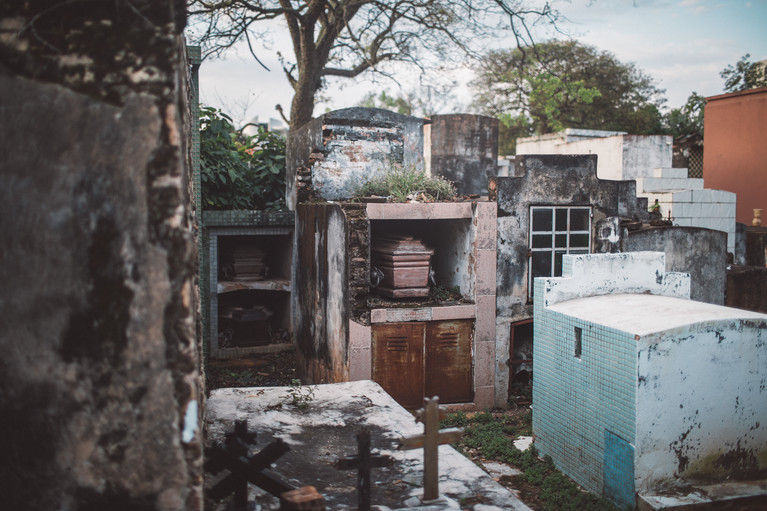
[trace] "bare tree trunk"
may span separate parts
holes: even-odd
[[[326,63],[325,61],[320,62],[312,55],[301,55],[300,69],[298,75],[298,79],[295,83],[294,88],[294,96],[291,104],[290,119],[290,133],[307,123],[312,119],[316,92],[321,88],[322,81],[321,76],[321,71]]]

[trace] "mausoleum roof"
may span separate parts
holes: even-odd
[[[573,299],[557,303],[549,307],[550,310],[590,322],[641,336],[674,329],[699,323],[741,320],[751,320],[762,321],[767,329],[767,315],[749,311],[678,298],[646,294],[610,294]]]

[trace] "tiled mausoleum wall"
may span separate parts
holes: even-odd
[[[636,344],[632,334],[582,320],[545,308],[541,299],[535,305],[534,342],[533,430],[536,436],[536,445],[542,454],[552,456],[559,468],[588,490],[602,495],[604,475],[612,470],[609,461],[611,452],[605,450],[605,432],[610,432],[629,444],[634,444],[635,403],[635,364]],[[581,329],[581,356],[575,356],[575,328]],[[543,297],[545,280],[537,279],[535,295]],[[633,476],[629,490],[633,496]]]

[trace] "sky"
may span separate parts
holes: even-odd
[[[733,65],[748,52],[751,61],[767,60],[767,0],[553,0],[551,4],[567,18],[558,26],[564,33],[560,38],[569,37],[612,53],[623,63],[633,63],[642,71],[653,78],[658,87],[666,90],[667,108],[681,107],[693,91],[706,97],[723,93],[723,81],[719,74],[727,65]],[[204,61],[200,69],[200,96],[203,104],[222,108],[240,124],[256,117],[262,122],[279,117],[274,106],[279,103],[289,111],[292,91],[281,70],[276,54],[280,49],[287,55],[292,54],[283,25],[275,24],[271,30],[270,39],[259,56],[271,71],[264,70],[243,47],[232,50],[222,59]],[[393,70],[397,82],[379,77],[364,76],[352,81],[339,79],[321,93],[326,100],[318,102],[314,113],[355,106],[366,93],[384,90],[391,95],[405,92],[417,83],[418,71],[411,68]],[[438,113],[455,113],[466,111],[471,99],[471,71],[463,70],[451,74],[459,83],[454,102]],[[537,0],[527,0],[533,4],[542,4]]]

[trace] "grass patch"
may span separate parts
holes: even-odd
[[[464,427],[464,436],[455,447],[465,455],[476,462],[493,460],[512,466],[522,471],[522,475],[501,483],[522,491],[522,498],[527,505],[537,511],[619,511],[610,501],[583,491],[577,484],[557,470],[549,456],[539,458],[537,450],[534,446],[523,452],[513,446],[513,442],[517,437],[531,435],[532,412],[528,409],[513,414],[484,412],[469,414],[463,412],[451,413],[441,422],[441,427]]]
[[[431,177],[411,166],[404,167],[398,166],[391,166],[386,172],[377,176],[362,184],[352,195],[357,198],[374,196],[387,197],[393,202],[405,202],[411,200],[425,201],[429,202],[450,199],[454,197],[456,193],[454,185],[449,181],[441,177]]]

